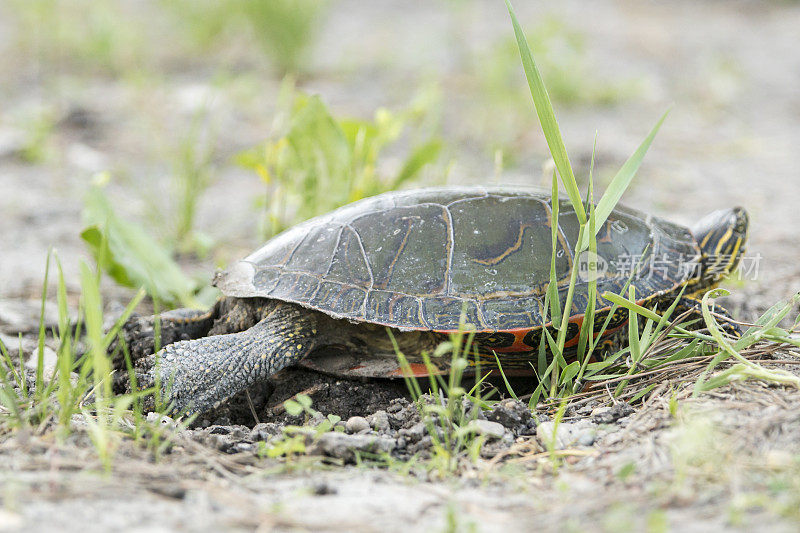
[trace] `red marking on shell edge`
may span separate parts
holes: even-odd
[[[391,372],[390,371],[390,375],[398,376],[413,377],[425,377],[429,376],[428,369],[425,364],[419,363],[410,363],[409,366],[410,373],[405,372],[402,367],[396,369]],[[441,373],[441,369],[435,369],[440,373]]]

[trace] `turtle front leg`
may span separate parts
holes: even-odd
[[[705,327],[705,322],[702,313],[702,303],[701,299],[691,296],[683,296],[679,301],[672,315],[673,319],[688,311],[691,312],[691,318],[700,318],[700,327]],[[737,338],[742,336],[743,331],[739,325],[727,310],[718,304],[714,306],[713,312],[721,329],[726,333]]]
[[[148,356],[137,364],[137,381],[141,388],[159,387],[163,402],[169,405],[172,412],[202,413],[219,405],[239,392],[303,358],[319,345],[318,326],[319,314],[291,305],[276,305],[268,315],[250,329],[237,333],[212,336],[170,344],[156,354]]]
[[[120,333],[126,344],[132,360],[137,360],[154,353],[156,349],[182,340],[196,339],[207,335],[212,327],[220,305],[216,305],[208,310],[180,309],[164,312],[157,316],[133,316],[123,326]],[[117,355],[120,364],[115,361],[115,367],[122,368],[123,363],[121,349]]]

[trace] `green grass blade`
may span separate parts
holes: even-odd
[[[549,96],[541,76],[534,60],[526,38],[513,9],[510,0],[506,0],[507,9],[511,18],[523,66],[539,120],[553,160],[581,224],[585,223],[587,218],[578,187],[568,156]]]
[[[661,117],[645,139],[623,165],[611,181],[597,205],[595,212],[596,219],[595,224],[595,232],[599,231],[629,186],[661,126],[669,113],[668,109]],[[583,242],[582,248],[589,242]]]
[[[560,301],[558,291],[558,281],[556,273],[556,259],[558,247],[559,225],[558,227],[559,208],[560,204],[559,201],[557,177],[554,171],[552,179],[551,206],[551,233],[552,243],[550,267],[549,282],[545,297],[544,314],[543,319],[546,324],[548,313],[551,319],[554,324],[560,323],[561,317],[561,312]]]
[[[44,357],[45,339],[46,333],[44,320],[47,297],[47,292],[49,281],[49,275],[52,252],[52,248],[48,250],[46,262],[41,301],[38,332],[37,355],[37,361],[35,373],[35,388],[37,401],[42,401],[44,398]]]
[[[493,351],[493,354],[495,358],[498,369],[506,388],[510,395],[514,400],[518,400],[518,397],[513,389],[504,372],[502,366],[500,359],[497,354],[497,353]]]
[[[589,276],[587,306],[584,313],[584,319],[581,327],[577,352],[578,357],[581,362],[580,370],[577,375],[577,382],[580,380],[592,355],[596,303],[597,299],[597,269],[590,269]],[[593,174],[596,150],[597,134],[595,138],[590,165],[587,200],[589,216],[588,224],[589,228],[588,250],[589,248],[590,258],[596,257],[597,253],[596,230],[596,207],[594,203]],[[587,351],[587,344],[590,349]]]

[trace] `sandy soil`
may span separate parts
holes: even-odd
[[[611,427],[553,474],[550,464],[535,455],[536,438],[521,438],[518,458],[502,468],[486,459],[460,479],[439,481],[358,467],[312,468],[303,461],[287,465],[255,457],[251,450],[217,446],[186,432],[161,462],[153,463],[147,452],[123,442],[110,475],[104,474],[85,433],[78,431],[64,444],[47,437],[20,434],[0,437],[0,530],[215,530],[446,531],[607,530],[716,530],[760,528],[793,531],[797,526],[777,506],[785,494],[770,484],[781,469],[797,474],[800,396],[793,391],[747,383],[693,399],[680,390],[680,413],[672,416],[666,390]],[[757,279],[736,284],[729,306],[746,320],[797,290],[800,271],[796,258],[800,189],[800,101],[798,97],[800,5],[795,2],[698,2],[570,1],[517,5],[522,20],[535,21],[545,13],[559,17],[584,35],[589,75],[598,80],[636,79],[638,92],[614,106],[556,106],[562,130],[578,169],[586,169],[597,129],[600,177],[607,177],[624,161],[668,105],[673,109],[624,202],[687,225],[712,209],[743,204],[752,215],[749,255],[759,262]],[[218,178],[203,198],[198,227],[220,243],[213,257],[185,265],[204,276],[258,245],[250,204],[261,189],[257,178],[230,163],[230,156],[265,139],[278,86],[258,62],[237,64],[256,81],[255,97],[247,85],[218,89],[211,82],[213,67],[197,60],[178,62],[145,89],[122,78],[74,74],[68,65],[42,63],[30,49],[19,49],[7,5],[0,5],[0,92],[4,101],[0,118],[0,311],[40,295],[47,247],[57,246],[71,293],[78,294],[78,263],[87,256],[80,239],[82,198],[95,171],[111,168],[117,177],[112,192],[123,212],[158,232],[152,212],[164,213],[172,193],[163,177],[171,170],[165,158],[207,94],[215,96],[209,112]],[[368,117],[377,106],[400,106],[411,99],[410,88],[436,78],[443,86],[443,137],[453,145],[451,182],[483,182],[495,166],[475,107],[489,104],[476,99],[469,82],[482,67],[469,65],[451,40],[477,54],[511,31],[501,2],[476,2],[458,13],[443,3],[360,2],[339,0],[330,13],[314,57],[317,74],[301,82],[302,89],[321,93],[337,113]],[[540,181],[545,146],[531,109],[529,118],[496,116],[517,128],[520,166],[502,176],[505,182]],[[40,164],[28,164],[16,156],[26,117],[43,107],[57,114],[51,145],[54,155]],[[12,336],[31,327],[15,310],[18,321],[0,321],[3,334]],[[112,311],[130,293],[105,284]],[[322,394],[335,398],[352,385],[332,385]],[[306,376],[290,382],[307,388],[317,382]],[[273,397],[273,405],[293,393]]]

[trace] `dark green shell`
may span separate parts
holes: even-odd
[[[404,330],[417,329],[448,331],[457,329],[463,311],[467,323],[480,331],[530,330],[542,326],[543,299],[548,285],[552,251],[550,195],[535,189],[466,187],[461,186],[392,192],[365,199],[300,224],[268,241],[263,247],[218,276],[215,283],[226,295],[240,297],[265,297],[294,302],[336,317],[387,325]],[[646,298],[681,285],[692,273],[684,266],[698,263],[700,248],[687,228],[621,206],[614,210],[598,233],[598,254],[607,268],[598,281],[598,295],[607,290],[619,293],[630,276],[632,266],[639,264],[639,271],[633,282],[638,298]],[[563,303],[579,228],[577,218],[568,201],[561,200],[559,211],[559,244],[556,256],[556,268]],[[586,307],[588,282],[579,278],[571,314],[581,314]],[[599,308],[607,306],[606,300],[598,299]]]

